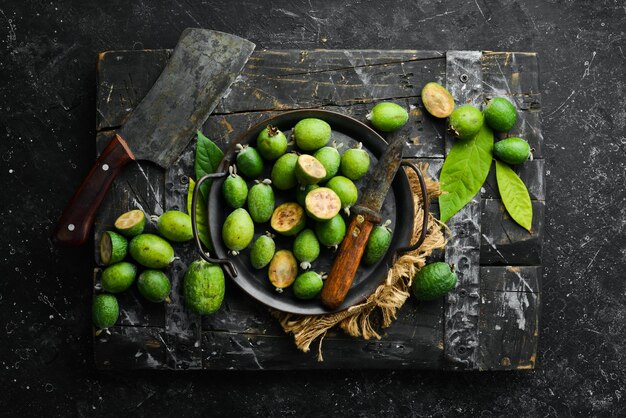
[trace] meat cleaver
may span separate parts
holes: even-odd
[[[200,29],[185,29],[182,34],[165,68],[151,89],[131,114],[101,154],[65,208],[54,232],[53,239],[62,245],[79,246],[87,240],[97,210],[104,199],[114,179],[125,165],[134,160],[148,160],[166,169],[173,163],[189,143],[197,129],[201,127],[242,69],[255,47],[253,43],[236,36],[216,31]]]

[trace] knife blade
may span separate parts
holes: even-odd
[[[366,186],[362,192],[359,203],[351,209],[351,219],[343,241],[334,260],[320,296],[322,304],[330,310],[334,310],[338,308],[345,298],[352,284],[362,257],[370,234],[374,226],[381,221],[380,211],[387,195],[389,189],[401,163],[404,144],[407,137],[407,130],[406,125],[401,129],[392,133],[387,136],[388,144],[373,170],[367,177],[365,182]]]
[[[150,161],[165,169],[175,161],[191,140],[196,130],[201,127],[242,69],[255,47],[253,43],[237,36],[217,31],[191,28],[184,30],[165,68],[155,83],[98,158],[62,213],[53,236],[57,243],[74,246],[82,244],[86,241],[97,210],[104,199],[114,179],[125,165],[132,161],[141,160]]]

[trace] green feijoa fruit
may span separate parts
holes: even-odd
[[[303,188],[299,187],[296,190],[296,201],[302,206],[306,205],[305,204],[306,195],[311,191],[316,189],[320,187],[318,184],[310,184],[312,185],[308,185]]]
[[[352,207],[356,202],[358,198],[358,191],[356,185],[351,180],[346,177],[342,176],[337,176],[332,178],[327,182],[326,186],[334,191],[340,199],[341,203],[341,208],[343,209]]]
[[[295,202],[287,202],[278,206],[273,213],[270,222],[271,227],[279,234],[287,236],[291,236],[295,235],[303,229],[306,223],[306,217],[304,209],[300,205]]]
[[[248,212],[243,208],[236,209],[227,216],[222,228],[222,239],[227,248],[234,252],[240,251],[247,247],[251,243],[254,233],[254,224]]]
[[[297,186],[297,180],[295,176],[295,170],[298,159],[298,155],[294,153],[289,153],[283,155],[277,159],[272,168],[271,177],[272,184],[279,190],[287,190]]]
[[[352,148],[345,151],[341,158],[340,168],[343,175],[348,178],[354,181],[358,180],[368,172],[370,164],[370,158],[368,152],[362,149],[362,145],[360,142],[356,148]]]
[[[133,238],[129,244],[129,252],[132,258],[140,264],[146,267],[157,269],[166,267],[174,260],[174,251],[171,245],[164,239],[159,236],[152,234],[142,234]]]
[[[433,116],[437,118],[445,118],[450,116],[454,109],[455,103],[451,94],[445,87],[438,83],[434,82],[429,82],[422,88],[421,95],[422,102],[427,111]]]
[[[376,225],[373,229],[368,239],[362,260],[367,266],[377,263],[385,254],[389,248],[391,241],[392,234],[390,229],[382,225]]]
[[[133,237],[138,235],[142,233],[144,229],[146,221],[145,215],[143,211],[136,209],[127,212],[121,215],[115,220],[114,225],[118,232],[123,235],[127,237]]]
[[[94,297],[92,308],[92,317],[93,323],[98,330],[95,335],[99,335],[101,330],[105,330],[115,325],[119,316],[119,305],[115,296],[110,294],[100,294]]]
[[[311,263],[319,257],[320,251],[320,247],[319,242],[313,230],[309,229],[305,229],[296,236],[293,245],[293,254],[300,263],[300,267],[305,270],[311,267]]]
[[[338,214],[341,209],[341,201],[339,197],[332,189],[325,187],[321,187],[311,191],[306,195],[305,202],[305,206],[307,214],[316,221],[326,221],[331,219]]]
[[[259,133],[257,137],[257,149],[258,151],[264,159],[271,161],[275,160],[284,154],[288,147],[288,141],[284,133],[271,125],[269,125]]]
[[[457,282],[457,276],[451,269],[449,265],[443,262],[436,262],[425,266],[415,274],[412,284],[412,290],[414,295],[418,300],[427,301],[437,299],[442,297],[455,287]]]
[[[183,212],[176,210],[171,210],[162,214],[157,221],[157,228],[161,235],[170,241],[177,242],[184,242],[193,238],[191,219],[189,215]]]
[[[263,160],[260,154],[254,147],[248,146],[241,146],[237,154],[236,161],[236,165],[239,173],[246,177],[253,179],[259,177],[264,169]]]
[[[341,156],[337,148],[333,146],[326,146],[316,151],[313,156],[323,165],[326,171],[326,176],[319,181],[324,182],[336,175],[339,170],[340,165],[341,161]]]
[[[262,223],[266,222],[270,219],[275,207],[275,197],[274,192],[268,181],[264,180],[263,182],[259,182],[251,188],[248,194],[248,211],[253,221],[257,223]]]
[[[266,235],[260,235],[253,244],[251,248],[250,257],[251,264],[253,268],[258,269],[263,268],[269,264],[273,257],[275,253],[275,248],[276,248],[274,240],[270,236]]]
[[[484,118],[483,113],[475,107],[470,105],[464,105],[455,109],[450,116],[449,121],[449,130],[454,136],[462,140],[474,137],[480,130],[483,124]]]
[[[243,207],[246,202],[246,199],[248,195],[248,187],[246,181],[240,176],[234,173],[229,175],[228,175],[222,184],[222,191],[224,199],[229,206],[236,209]]]
[[[314,156],[303,154],[299,156],[296,164],[295,173],[297,181],[302,185],[316,184],[326,176],[326,171],[323,165]]]
[[[325,222],[319,222],[316,224],[315,231],[319,241],[323,245],[330,247],[339,245],[343,240],[346,233],[346,225],[344,220],[340,214]]]
[[[134,264],[127,262],[120,262],[109,266],[103,270],[101,278],[102,288],[109,293],[119,293],[128,289],[134,283],[137,273],[137,268]]]
[[[104,231],[101,237],[99,248],[100,252],[100,258],[103,264],[108,265],[116,263],[123,260],[126,256],[127,252],[128,243],[125,237],[113,231]]]
[[[209,263],[203,260],[196,260],[190,264],[184,276],[183,289],[183,294],[186,307],[197,314],[204,315],[212,314],[218,311],[222,304],[225,292],[225,280],[222,268],[216,264]]]
[[[294,296],[300,299],[306,300],[311,299],[318,295],[321,291],[323,286],[323,281],[321,276],[317,273],[313,271],[309,271],[302,274],[297,277],[294,283],[293,288]]]
[[[529,159],[531,155],[531,149],[528,142],[518,137],[510,137],[499,141],[494,144],[493,153],[496,158],[506,163],[514,165],[523,163]]]
[[[140,294],[146,299],[151,302],[157,303],[165,301],[168,303],[170,302],[169,296],[171,289],[171,282],[165,273],[159,270],[148,269],[143,271],[139,276],[137,280],[137,288]]]
[[[316,150],[324,146],[329,142],[332,133],[330,125],[326,122],[320,119],[314,118],[305,118],[307,119],[300,120],[294,127],[292,132],[297,146],[304,151],[311,151]]]
[[[502,132],[507,132],[513,128],[517,121],[517,111],[515,106],[510,101],[503,97],[496,97],[489,101],[483,110],[484,120],[494,130]]]
[[[269,265],[268,272],[269,280],[276,289],[283,289],[291,285],[295,280],[298,270],[297,262],[292,252],[288,250],[279,250],[274,255]]]
[[[366,116],[366,117],[376,129],[385,132],[392,132],[402,127],[408,120],[409,115],[405,108],[395,103],[389,102],[382,102],[375,105],[370,112]]]

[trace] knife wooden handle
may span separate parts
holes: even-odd
[[[370,234],[375,223],[365,218],[362,214],[358,214],[352,217],[344,239],[339,249],[338,254],[334,261],[321,293],[321,301],[323,305],[332,310],[337,309],[344,300],[350,288],[362,257]]]
[[[65,208],[53,234],[53,240],[60,244],[68,246],[80,246],[87,240],[96,213],[108,191],[113,181],[123,167],[129,162],[134,160],[134,156],[123,139],[117,133],[101,154]]]

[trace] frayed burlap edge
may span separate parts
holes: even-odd
[[[388,327],[396,318],[396,314],[410,295],[412,279],[417,271],[424,266],[426,259],[434,250],[443,248],[447,244],[444,232],[445,226],[429,213],[428,231],[424,242],[419,248],[400,257],[389,270],[385,283],[381,284],[364,302],[339,312],[323,315],[308,316],[291,314],[276,310],[271,311],[286,333],[293,334],[296,347],[304,352],[308,352],[313,341],[320,336],[318,355],[318,361],[323,361],[322,350],[322,341],[328,330],[338,324],[348,335],[366,339],[375,338],[380,340],[381,336],[372,323],[371,314],[378,309],[382,318],[382,328]],[[411,169],[406,169],[415,204],[414,227],[411,243],[416,242],[421,233],[423,214],[419,181],[416,174]],[[427,175],[428,163],[423,163],[418,165],[425,178],[428,198],[433,199],[441,194],[439,183]]]

